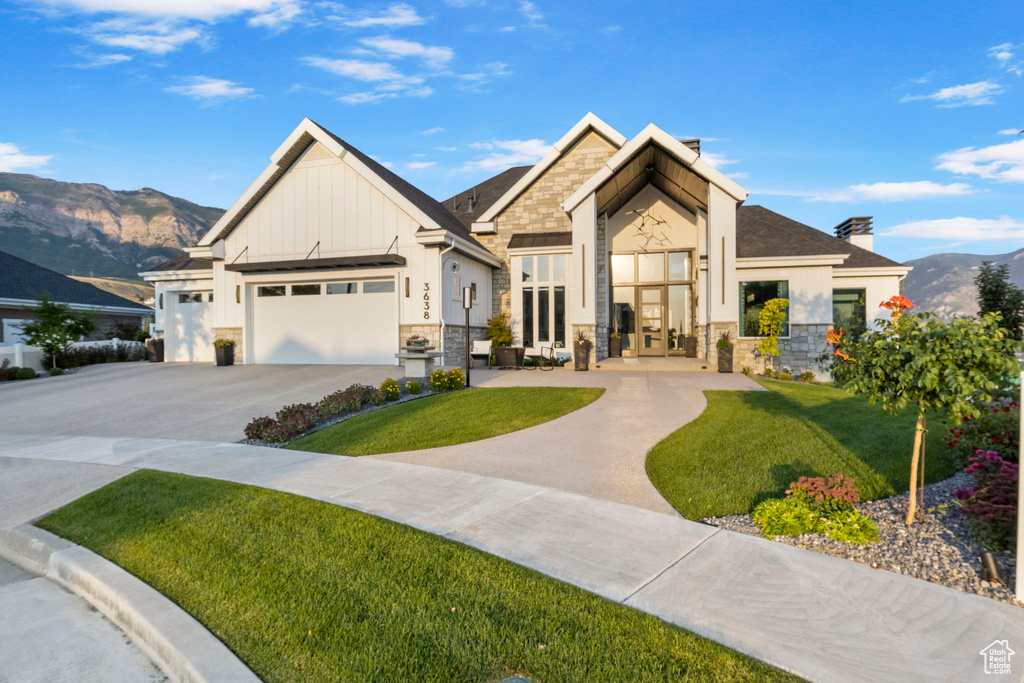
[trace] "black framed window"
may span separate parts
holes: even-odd
[[[534,289],[528,287],[522,289],[522,309],[523,313],[522,336],[523,336],[522,343],[524,347],[533,347],[533,328],[534,324],[533,305],[533,299]]]
[[[292,285],[291,292],[293,296],[320,295],[321,293],[321,284],[302,284],[300,285]]]
[[[850,288],[848,289],[834,289],[832,293],[833,305],[833,326],[837,328],[843,328],[856,335],[864,331],[867,323],[866,314],[866,290],[862,288]]]
[[[788,281],[750,281],[739,284],[741,337],[759,337],[759,315],[765,303],[774,298],[789,298],[788,287]],[[789,337],[789,309],[786,313],[786,320],[783,326],[783,337]]]
[[[277,285],[275,286],[262,286],[258,287],[257,294],[260,297],[269,297],[286,296],[286,285]]]

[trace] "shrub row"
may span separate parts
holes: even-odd
[[[70,369],[95,364],[138,361],[146,359],[147,351],[145,347],[137,344],[117,343],[83,347],[74,347],[57,354],[56,366],[63,369]],[[48,355],[44,359],[44,366],[53,367],[52,357]]]
[[[996,403],[982,407],[980,416],[974,419],[965,418],[959,426],[950,426],[944,439],[946,444],[954,453],[961,464],[965,463],[980,451],[993,451],[1004,460],[1015,463],[1018,459],[1019,443],[1020,408],[1018,403],[1011,401],[1004,403]]]
[[[4,359],[0,365],[0,382],[5,381],[32,379],[37,378],[37,373],[34,369],[26,367],[11,366],[9,359]]]
[[[254,419],[245,428],[246,439],[263,441],[269,443],[286,443],[320,424],[349,413],[357,412],[367,405],[380,406],[399,399],[402,394],[402,386],[398,381],[388,378],[378,388],[360,384],[353,384],[346,389],[329,394],[316,403],[302,403],[286,406],[277,412],[274,417],[265,416]],[[449,371],[437,370],[430,376],[430,386],[436,393],[464,387],[465,378],[461,370],[454,369]],[[405,384],[406,391],[411,395],[422,394],[422,383],[409,379]]]

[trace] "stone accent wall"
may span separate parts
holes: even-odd
[[[465,363],[465,354],[466,350],[464,325],[446,325],[444,329],[444,336],[445,340],[444,349],[443,365],[451,367],[462,367]],[[486,326],[470,325],[470,341],[480,341],[484,339],[488,330]]]
[[[211,329],[215,339],[229,339],[234,341],[234,358],[236,363],[241,363],[245,362],[243,343],[243,329],[240,327],[216,327]]]
[[[563,232],[572,230],[571,218],[560,205],[588,179],[615,153],[616,149],[598,134],[591,132],[573,146],[508,207],[497,217],[497,234],[478,234],[473,236],[503,262],[502,269],[494,271],[492,280],[493,312],[511,311],[511,286],[510,261],[506,247],[514,233]]]
[[[816,359],[827,347],[826,334],[832,325],[826,324],[804,325],[790,325],[790,338],[779,340],[780,356],[776,358],[774,364],[776,369],[788,368],[795,374],[807,371],[820,372]],[[757,339],[744,339],[738,341],[734,357],[737,370],[743,367],[747,367],[759,372],[765,368],[764,360],[756,356]]]
[[[438,348],[434,350],[440,349],[441,343],[441,339],[440,324],[417,325],[419,324],[409,325],[404,324],[400,326],[400,334],[399,345],[404,347],[407,339],[415,335],[419,335],[429,340],[430,344]]]
[[[608,358],[609,346],[608,336],[610,332],[609,277],[609,260],[607,250],[607,218],[603,215],[598,218],[597,227],[595,249],[597,255],[595,297],[596,315],[595,350],[596,358]]]
[[[575,347],[574,340],[578,331],[583,330],[590,338],[593,342],[595,339],[595,326],[591,325],[579,325],[573,324],[570,331],[571,337],[567,342],[567,348],[563,351],[571,351],[574,358],[575,356]],[[605,344],[605,356],[599,356],[596,344],[592,344],[590,351],[590,364],[595,365],[599,358],[607,357],[607,343]],[[559,352],[564,350],[555,350]]]
[[[708,361],[709,366],[717,367],[718,355],[717,342],[721,334],[726,331],[730,332],[734,345],[733,361],[734,371],[738,371],[741,366],[745,351],[745,342],[737,339],[738,323],[711,323],[710,340],[706,340],[705,335],[706,325],[697,325],[697,357]]]

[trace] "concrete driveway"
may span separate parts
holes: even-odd
[[[403,369],[393,366],[324,366],[262,365],[219,367],[210,364],[124,363],[89,366],[69,376],[0,383],[0,432],[12,435],[55,435],[189,439],[233,442],[244,438],[243,429],[253,417],[272,415],[284,405],[320,400],[324,395],[358,382],[378,386],[386,377],[403,377]]]

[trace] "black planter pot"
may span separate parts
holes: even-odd
[[[234,344],[223,346],[215,346],[216,362],[217,366],[231,366],[234,362]]]
[[[589,371],[589,347],[582,347],[578,345],[574,345],[574,371]]]
[[[718,348],[718,372],[723,373],[733,373],[733,367],[734,347],[729,347],[727,348]]]
[[[621,337],[614,337],[609,339],[609,357],[621,357]]]
[[[685,357],[694,358],[697,356],[697,336],[686,336],[684,339],[684,343]]]
[[[147,345],[147,354],[149,362],[164,362],[164,339],[150,339]]]
[[[520,349],[516,347],[494,347],[493,352],[495,359],[495,366],[501,368],[512,368],[521,367],[522,363],[520,360],[518,351],[522,350],[524,354],[526,349]]]

